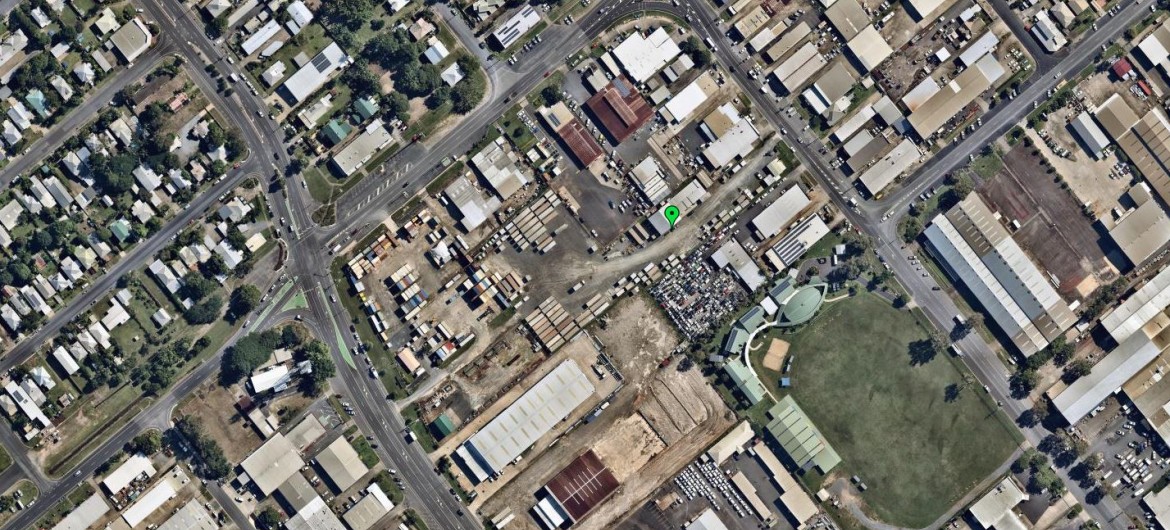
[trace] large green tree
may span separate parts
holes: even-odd
[[[230,299],[228,317],[230,320],[235,321],[251,312],[259,303],[262,295],[258,288],[249,284],[245,284],[233,290]]]

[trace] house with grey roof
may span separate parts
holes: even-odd
[[[78,82],[92,86],[96,80],[96,74],[92,65],[88,62],[80,62],[73,68],[72,72]]]
[[[148,191],[153,191],[161,185],[161,178],[155,173],[153,169],[140,165],[134,169],[132,173],[139,185]]]

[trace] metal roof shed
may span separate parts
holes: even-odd
[[[316,456],[317,463],[325,472],[328,478],[334,485],[337,491],[341,492],[346,490],[360,479],[368,470],[355,449],[344,437],[339,437],[325,449]]]

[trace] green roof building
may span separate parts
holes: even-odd
[[[45,94],[39,89],[33,89],[26,94],[25,101],[43,118],[49,117],[48,104]]]
[[[367,120],[376,114],[379,108],[378,104],[370,97],[366,97],[355,101],[353,104],[354,109],[362,120]]]
[[[762,383],[753,371],[741,360],[732,360],[723,367],[727,372],[742,394],[747,398],[752,406],[762,401],[767,394],[765,389]]]
[[[109,230],[117,238],[119,242],[125,242],[129,237],[131,228],[129,222],[124,219],[119,219],[111,223]]]
[[[780,314],[777,320],[777,325],[781,327],[789,327],[799,325],[811,320],[823,303],[827,292],[827,285],[823,283],[813,283],[797,289],[787,300],[780,310]]]
[[[330,146],[335,146],[343,142],[353,129],[347,124],[334,119],[329,121],[322,129],[321,133],[324,139],[328,142]]]
[[[742,354],[747,343],[750,333],[738,325],[733,325],[731,329],[725,337],[723,344],[722,355],[732,357]]]
[[[791,396],[786,396],[768,411],[768,415],[771,420],[767,426],[768,432],[797,466],[802,469],[807,469],[814,465],[823,475],[842,462],[840,457]]]
[[[452,434],[455,430],[455,425],[445,412],[438,416],[431,424],[432,431],[436,434],[436,438],[441,439]]]
[[[737,324],[750,333],[754,331],[761,326],[766,323],[765,314],[764,310],[760,306],[756,305],[745,312],[738,321]]]

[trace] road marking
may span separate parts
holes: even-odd
[[[325,309],[327,314],[334,329],[336,342],[343,358],[351,368],[357,370],[356,364],[352,358],[345,343],[344,336],[341,331],[334,316],[330,306],[326,304]],[[318,289],[323,300],[328,299],[322,286],[318,282]]]
[[[276,302],[282,299],[292,286],[292,281],[289,280],[280,288],[265,309],[257,316],[256,321],[258,325],[264,321],[272,310],[276,307]]]

